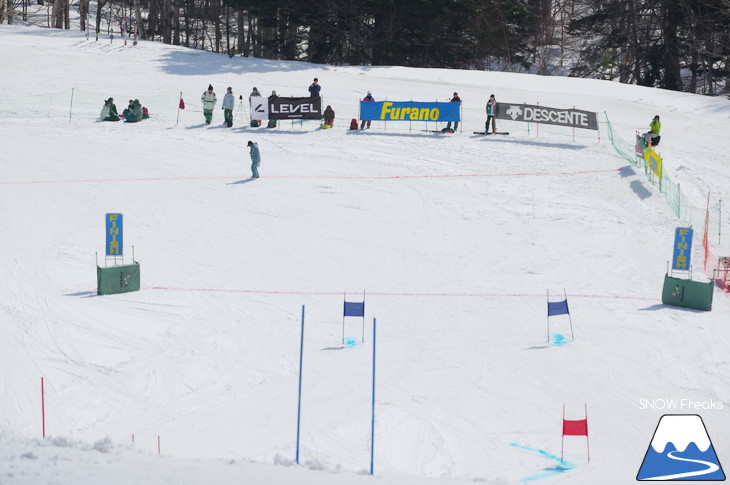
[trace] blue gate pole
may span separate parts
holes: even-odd
[[[305,306],[303,304],[302,309],[301,334],[300,341],[300,362],[299,377],[298,398],[297,421],[296,453],[296,464],[299,464],[300,431],[301,413],[301,402],[302,380],[303,347],[304,323],[305,310]]]
[[[372,388],[371,423],[371,446],[370,475],[373,475],[374,465],[374,438],[375,412],[375,393],[376,371],[376,320],[374,317],[373,322],[373,367]]]

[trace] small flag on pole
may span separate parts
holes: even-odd
[[[590,460],[590,454],[588,430],[587,417],[587,404],[584,406],[585,410],[585,418],[580,420],[565,420],[565,404],[563,407],[563,424],[561,440],[561,460],[563,459],[564,443],[564,436],[586,436],[586,442],[588,463]]]

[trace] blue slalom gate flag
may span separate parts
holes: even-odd
[[[568,304],[566,300],[558,302],[548,302],[548,316],[553,316],[565,314],[569,314]]]
[[[344,312],[343,316],[364,317],[364,302],[344,302]]]

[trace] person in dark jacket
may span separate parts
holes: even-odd
[[[367,124],[367,128],[370,128],[371,124],[371,120],[362,120],[361,123],[360,130],[364,129]],[[375,101],[370,91],[368,91],[366,97],[363,98],[363,101],[368,102],[375,102]]]
[[[130,99],[128,105],[124,110],[122,114],[122,116],[126,118],[126,115],[131,112],[134,108],[134,100]]]
[[[267,126],[267,128],[273,128],[277,127],[277,120],[273,119],[269,119]],[[273,91],[269,97],[270,100],[278,98],[278,96],[275,90],[271,90]]]
[[[449,101],[452,102],[456,102],[461,103],[461,100],[457,92],[453,92],[453,98]],[[452,131],[451,127],[451,123],[450,120],[447,124],[446,128],[442,130],[443,132]],[[457,131],[459,123],[460,122],[456,121],[454,126],[453,131]]]
[[[308,90],[310,94],[310,97],[319,97],[320,95],[321,87],[318,83],[318,78],[314,78],[313,83],[309,86]]]
[[[491,94],[489,99],[487,103],[486,108],[487,120],[485,126],[485,133],[489,133],[490,131],[489,125],[491,120],[492,124],[492,133],[496,135],[496,127],[497,107],[497,103],[494,94]]]
[[[324,123],[322,124],[331,126],[332,128],[335,117],[335,113],[331,107],[332,106],[328,105],[323,113]]]
[[[143,112],[142,107],[138,99],[133,100],[133,106],[132,110],[127,112],[126,117],[126,122],[140,122],[143,118]]]

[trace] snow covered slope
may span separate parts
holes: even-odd
[[[220,483],[365,483],[370,461],[370,416],[373,317],[378,325],[374,470],[381,483],[515,483],[525,479],[579,483],[632,483],[661,414],[699,411],[647,409],[642,400],[678,398],[693,402],[730,402],[729,296],[716,291],[711,313],[662,306],[662,283],[678,222],[655,187],[610,148],[603,123],[600,134],[540,126],[501,122],[509,137],[479,137],[486,98],[494,92],[500,100],[606,112],[622,137],[630,141],[658,113],[663,121],[661,150],[667,169],[696,206],[703,209],[709,190],[716,201],[730,188],[730,170],[720,144],[728,132],[729,101],[599,81],[469,71],[327,66],[235,58],[145,42],[136,46],[87,41],[78,33],[0,26],[0,162],[0,331],[0,483]],[[338,113],[334,130],[317,130],[317,123],[282,123],[274,130],[248,128],[246,107],[237,103],[233,129],[223,128],[220,104],[209,127],[204,125],[199,96],[212,83],[221,99],[228,85],[245,99],[254,85],[264,94],[303,95],[314,76],[320,79],[325,100]],[[463,133],[429,134],[424,126],[374,123],[369,132],[346,131],[367,90],[379,100],[445,100],[456,90],[464,101]],[[126,262],[133,248],[142,272],[142,292],[100,297],[95,295],[95,254],[104,251],[104,213],[124,213]],[[120,111],[134,97],[150,108],[152,119],[136,124],[95,122],[105,98],[113,96]],[[730,462],[728,405],[701,411],[721,462]],[[295,454],[301,308],[306,306],[300,461],[317,472],[290,466]],[[566,437],[564,464],[559,461],[563,404],[569,419],[581,419],[588,403],[591,459],[588,464],[584,438]],[[567,338],[565,345],[547,344],[546,291],[557,301],[566,289],[576,340],[565,316],[552,318],[551,332]],[[366,322],[348,318],[344,332],[358,342],[354,348],[342,347],[342,300],[358,301],[366,291]],[[246,141],[257,141],[262,152],[261,179],[251,183]],[[40,377],[44,377],[47,440],[41,434]],[[696,227],[694,265],[700,268],[700,228]],[[181,91],[187,108],[177,114]]]

